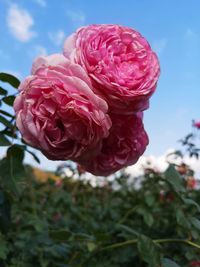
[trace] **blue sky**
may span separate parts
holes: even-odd
[[[84,0],[20,0],[0,0],[0,71],[8,71],[22,78],[29,74],[33,58],[40,54],[47,54],[62,51],[62,46],[64,38],[71,33],[78,27],[89,24],[102,23],[115,23],[124,25],[135,28],[145,36],[153,48],[158,54],[161,66],[161,74],[157,90],[151,101],[151,105],[149,110],[145,112],[145,126],[150,138],[150,144],[147,150],[146,154],[153,154],[158,155],[162,154],[169,148],[178,146],[177,140],[186,135],[191,129],[191,119],[200,119],[199,101],[200,103],[200,15],[199,17],[200,4],[199,0],[184,1],[178,0],[175,1],[171,0],[166,1],[156,0],[116,0],[100,1]]]

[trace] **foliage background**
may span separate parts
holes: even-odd
[[[164,174],[151,169],[145,169],[145,175],[134,180],[122,170],[111,183],[106,177],[102,186],[93,187],[86,181],[84,173],[69,164],[60,166],[55,174],[41,171],[23,163],[25,153],[31,153],[33,160],[40,161],[28,146],[21,140],[15,125],[12,106],[16,94],[9,95],[4,85],[8,83],[16,89],[19,84],[19,80],[10,74],[0,73],[0,79],[3,85],[0,89],[1,100],[0,119],[1,126],[0,137],[0,147],[7,146],[7,153],[0,163],[0,266],[5,267],[34,266],[49,267],[53,266],[68,267],[127,267],[131,266],[146,267],[178,267],[200,266],[200,208],[198,204],[200,196],[199,190],[195,189],[196,182],[192,171],[186,165],[176,166],[171,164]],[[183,144],[187,148],[190,155],[198,157],[199,149],[193,144],[195,135],[191,134],[182,140]],[[183,156],[179,151],[178,156]],[[75,180],[74,176],[80,178]],[[11,106],[9,110],[6,106]]]

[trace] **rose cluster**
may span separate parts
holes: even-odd
[[[150,98],[155,90],[160,71],[158,59],[147,41],[136,30],[118,25],[90,25],[79,29],[65,40],[63,54],[54,54],[49,56],[37,58],[33,63],[31,76],[26,77],[19,87],[20,93],[15,100],[14,105],[17,126],[20,131],[25,142],[38,149],[48,158],[52,160],[73,160],[82,166],[85,170],[97,175],[109,175],[124,167],[135,163],[144,152],[148,143],[148,137],[143,125],[143,111],[148,108]]]

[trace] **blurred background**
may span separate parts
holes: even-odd
[[[200,5],[199,0],[183,1],[179,0],[173,1],[144,0],[140,1],[133,0],[119,1],[65,0],[56,1],[38,0],[0,0],[0,71],[11,73],[22,79],[29,74],[33,59],[37,56],[52,53],[61,52],[64,39],[79,27],[84,25],[105,23],[120,24],[134,28],[140,32],[149,42],[160,59],[161,69],[161,74],[156,93],[151,99],[150,109],[145,112],[144,123],[150,139],[150,143],[144,155],[149,158],[162,168],[165,166],[164,162],[165,154],[179,147],[179,140],[191,131],[192,119],[199,119],[200,79],[200,19],[199,15]],[[42,159],[40,166],[47,169],[53,169],[58,163],[52,163],[36,152]],[[192,164],[196,171],[200,170],[200,165],[197,160],[192,160]],[[31,158],[27,157],[26,161],[30,162]],[[5,153],[2,149],[1,154]]]

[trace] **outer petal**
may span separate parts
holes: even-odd
[[[93,92],[91,83],[84,70],[81,66],[72,63],[62,55],[55,54],[50,56],[37,58],[33,66],[33,71],[34,75],[28,77],[20,84],[20,94],[16,99],[14,103],[14,107],[16,115],[17,126],[26,142],[31,145],[41,150],[49,159],[56,160],[77,160],[83,157],[95,156],[100,151],[102,139],[108,136],[111,125],[111,120],[107,113],[108,109],[107,103]]]
[[[140,113],[136,115],[126,116],[112,116],[112,122],[113,124],[111,129],[110,134],[107,138],[103,140],[101,152],[94,158],[83,159],[77,162],[87,171],[95,175],[102,175],[106,176],[111,174],[122,168],[136,163],[139,158],[144,152],[148,143],[148,137],[143,127],[142,118],[142,114]]]
[[[76,43],[77,34],[75,33],[72,34],[65,40],[64,45],[64,56],[69,59],[71,59],[71,55],[72,55],[75,49],[76,45],[75,43]]]
[[[33,63],[31,73],[34,75],[37,71],[39,68],[43,67],[54,66],[58,66],[56,65],[62,66],[66,68],[67,68],[69,64],[69,60],[68,60],[61,54],[51,54],[53,55],[45,56],[41,56],[35,59],[35,61]]]

